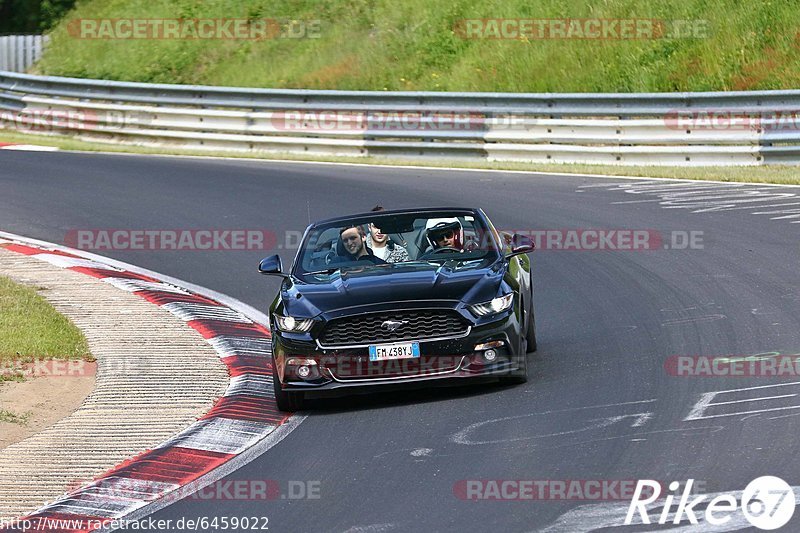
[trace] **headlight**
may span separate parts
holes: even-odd
[[[507,295],[495,298],[491,301],[470,306],[470,309],[473,314],[479,317],[486,316],[492,314],[497,314],[510,308],[513,302],[513,293]]]
[[[274,316],[276,324],[279,330],[286,332],[299,333],[308,332],[311,328],[313,324],[313,319],[300,319],[288,316],[286,317],[276,314]]]

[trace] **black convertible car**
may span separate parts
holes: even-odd
[[[429,385],[440,381],[493,377],[516,383],[527,381],[527,352],[536,350],[533,290],[528,254],[534,247],[515,236],[497,231],[482,210],[463,208],[428,208],[373,212],[322,221],[308,226],[290,272],[284,274],[279,255],[266,258],[259,264],[260,273],[283,276],[283,284],[270,309],[273,344],[273,373],[275,398],[281,411],[301,410],[304,397],[346,394],[399,384]]]

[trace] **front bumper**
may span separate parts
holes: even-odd
[[[278,376],[284,391],[303,391],[316,395],[325,396],[338,389],[356,392],[356,389],[371,389],[377,386],[388,389],[414,384],[422,386],[445,384],[444,382],[461,382],[465,379],[492,378],[508,375],[521,370],[519,349],[521,328],[513,309],[478,325],[473,325],[467,335],[455,339],[407,341],[419,342],[420,356],[416,358],[369,362],[369,347],[338,349],[322,349],[311,336],[287,334],[277,331],[273,331],[273,356]],[[492,361],[487,360],[485,349],[476,350],[476,346],[491,343],[496,356]],[[309,374],[301,377],[298,371],[302,365],[307,368]]]

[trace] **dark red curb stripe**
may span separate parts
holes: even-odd
[[[173,293],[154,290],[142,290],[134,292],[134,294],[143,298],[149,302],[159,306],[171,303],[192,303],[222,307],[219,303],[210,299],[194,294],[187,294]]]
[[[160,283],[160,280],[146,276],[127,271],[119,271],[111,269],[107,269],[87,267],[70,267],[69,270],[82,273],[97,278],[110,278],[131,279],[151,282]]]
[[[252,374],[272,376],[272,366],[271,357],[237,356],[222,358],[222,360],[229,369],[231,377],[235,377],[245,374]]]
[[[96,478],[95,481],[116,477],[171,484],[181,487],[193,482],[234,458],[235,454],[169,445],[146,451],[116,466]],[[272,396],[264,396],[242,393],[220,398],[200,420],[226,419],[231,421],[256,422],[271,426],[280,426],[293,416],[279,411]],[[84,533],[96,530],[99,524],[109,524],[109,518],[59,512],[70,507],[59,508],[59,503],[70,505],[69,499],[98,503],[103,501],[97,494],[80,495],[80,490],[74,496],[57,499],[51,511],[42,511],[23,518],[36,529],[58,533]],[[262,325],[210,319],[199,319],[186,322],[188,326],[196,330],[206,339],[223,336],[263,339],[271,339],[270,331]],[[272,360],[265,351],[264,356],[250,355],[234,355],[221,358],[231,377],[245,375],[272,376]],[[132,291],[147,301],[160,306],[170,303],[192,303],[229,308],[224,304],[194,293],[182,294],[148,289]],[[112,268],[77,267],[66,268],[96,278],[112,278],[164,283],[160,279],[127,271],[119,271]],[[85,258],[67,253],[12,243],[0,246],[23,255],[49,254],[81,259]],[[57,519],[78,525],[74,527],[54,528],[54,523],[48,521]],[[202,432],[205,422],[189,432]],[[0,531],[21,531],[23,528],[4,528]]]
[[[26,255],[33,255],[45,253],[79,259],[79,257],[69,253],[55,250],[48,250],[12,243],[4,244],[2,246],[7,249],[14,252]]]
[[[182,486],[198,478],[229,460],[236,455],[178,447],[167,447],[148,451],[125,462],[120,466],[108,472],[97,479],[102,479],[114,476],[119,476],[150,481],[158,481],[166,483],[174,483]]]

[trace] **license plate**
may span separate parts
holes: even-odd
[[[396,344],[373,345],[369,346],[369,357],[370,361],[375,361],[401,359],[415,358],[420,357],[419,343],[402,343]]]

